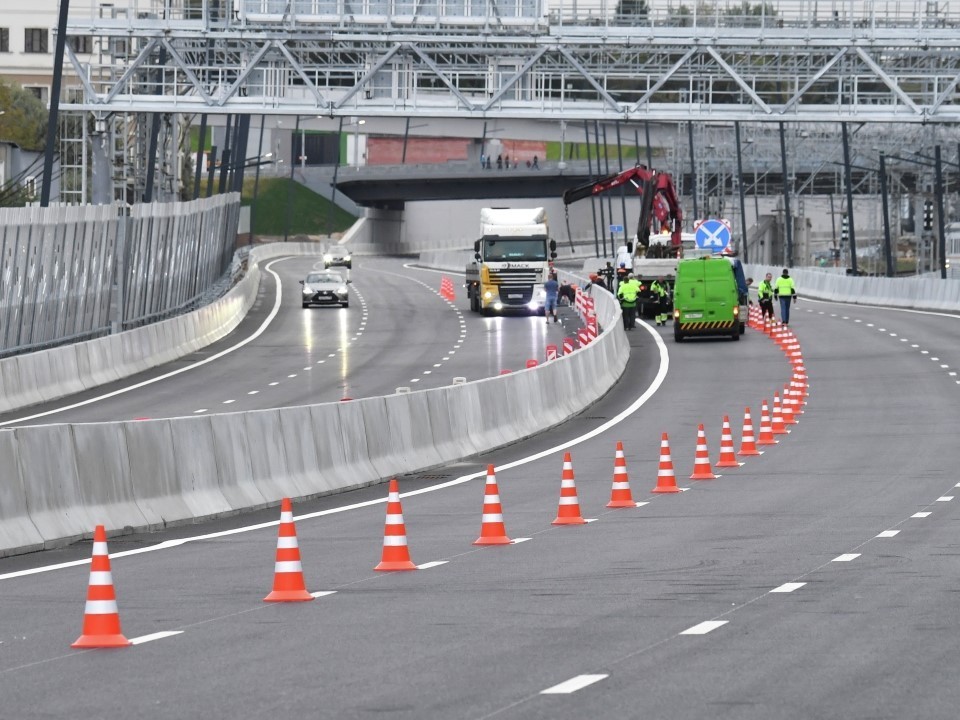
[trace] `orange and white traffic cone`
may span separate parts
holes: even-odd
[[[669,446],[668,435],[662,432],[660,455],[658,470],[657,483],[656,487],[651,491],[654,493],[678,493],[680,491],[676,484],[676,480]]]
[[[552,524],[556,525],[573,524],[585,524],[586,520],[582,517],[575,485],[571,456],[569,452],[564,453],[560,499],[557,516]]]
[[[485,487],[481,529],[480,537],[472,544],[477,545],[500,545],[509,544],[513,541],[506,535],[499,492],[494,470],[494,465],[488,464]]]
[[[616,445],[615,458],[611,496],[610,500],[605,507],[612,508],[637,507],[633,499],[629,483],[622,441],[618,441]]]
[[[774,396],[771,423],[772,421],[772,431],[774,435],[779,435],[788,433],[783,421],[779,393],[775,392]]]
[[[390,480],[387,506],[382,556],[381,562],[373,569],[377,571],[397,571],[416,570],[417,566],[411,561],[408,546],[397,480],[394,478]]]
[[[750,408],[746,406],[745,410],[743,426],[741,447],[738,453],[741,456],[755,456],[761,454],[756,445],[756,440],[754,434],[754,429],[752,423]]]
[[[715,468],[739,467],[739,463],[736,458],[731,428],[728,416],[724,415],[723,418],[720,456]]]
[[[767,399],[762,400],[762,407],[760,429],[760,434],[757,445],[773,445],[778,443],[774,436],[770,417],[769,414]]]
[[[699,424],[698,427],[694,469],[689,479],[702,480],[715,479],[716,475],[712,472],[710,462],[703,424]]]
[[[306,589],[292,509],[292,504],[290,498],[283,498],[281,502],[281,516],[278,533],[273,590],[264,598],[264,602],[291,602],[310,601],[315,599]]]
[[[131,645],[130,641],[122,634],[118,609],[113,582],[104,526],[99,524],[95,529],[90,573],[82,634],[70,647],[77,648],[111,648]]]
[[[785,426],[796,424],[797,420],[794,416],[794,403],[793,396],[790,384],[788,383],[784,385],[781,407],[781,415]]]

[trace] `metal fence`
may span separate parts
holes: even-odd
[[[239,219],[240,197],[234,193],[183,203],[150,203],[126,208],[114,205],[13,208],[0,209],[0,357],[130,328],[190,309],[231,264]]]

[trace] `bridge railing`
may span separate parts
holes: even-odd
[[[197,306],[208,289],[228,269],[235,246],[240,202],[238,193],[184,203],[153,203],[124,208],[115,205],[12,208],[0,209],[0,357],[99,336],[162,319]]]

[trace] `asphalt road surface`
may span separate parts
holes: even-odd
[[[592,408],[558,428],[495,452],[400,480],[410,553],[422,569],[405,573],[374,573],[383,545],[385,485],[295,505],[307,589],[329,593],[309,603],[274,605],[261,602],[272,585],[277,509],[151,534],[116,537],[109,541],[123,629],[130,639],[176,632],[123,650],[72,651],[68,646],[80,633],[91,543],[0,561],[0,715],[19,718],[277,717],[445,719],[702,718],[956,718],[960,697],[955,633],[960,625],[960,508],[955,437],[960,393],[960,325],[955,317],[799,301],[791,325],[800,340],[811,385],[805,413],[777,445],[708,481],[691,481],[697,423],[704,423],[712,461],[718,457],[721,418],[729,415],[738,445],[745,406],[754,412],[790,379],[789,364],[773,342],[752,330],[738,344],[724,339],[673,343],[670,326],[631,332],[632,358],[623,380]],[[526,541],[500,547],[477,548],[486,463],[495,463],[507,532]],[[580,506],[590,524],[555,527],[563,452],[571,452]],[[608,510],[616,441],[623,441],[636,509]],[[653,495],[662,432],[667,432],[681,494]]]
[[[257,300],[248,316],[233,333],[205,349],[131,378],[57,401],[0,416],[0,426],[141,419],[274,408],[391,394],[399,387],[418,389],[449,385],[456,376],[472,380],[526,367],[528,359],[544,360],[547,344],[558,344],[580,325],[572,308],[561,308],[562,324],[546,323],[543,317],[529,316],[487,318],[469,312],[461,276],[406,266],[401,260],[362,258],[350,272],[350,307],[301,307],[300,282],[312,268],[323,268],[323,259],[297,257],[267,262]],[[452,280],[458,296],[452,304],[439,296],[440,281],[445,276]]]

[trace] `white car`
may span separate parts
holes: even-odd
[[[307,308],[314,304],[324,305],[337,304],[345,308],[349,306],[349,297],[347,283],[339,273],[334,271],[324,270],[309,273],[307,277],[299,283],[302,285],[302,307]]]
[[[323,257],[325,269],[334,266],[342,266],[352,270],[352,257],[349,248],[342,248],[336,247],[327,251]]]

